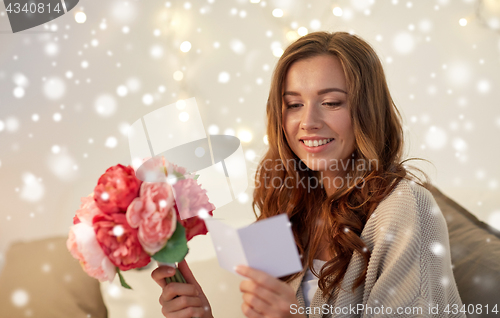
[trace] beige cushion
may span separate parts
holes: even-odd
[[[32,317],[41,318],[89,318],[107,318],[107,311],[102,299],[98,280],[90,277],[84,272],[78,261],[73,258],[66,247],[66,237],[57,237],[29,242],[20,242],[12,244],[6,255],[5,265],[0,275],[0,318]]]
[[[454,275],[463,304],[467,305],[472,304],[483,304],[483,312],[487,303],[491,309],[497,304],[497,309],[500,310],[500,265],[500,232],[479,220],[469,212],[435,188],[431,188],[431,191],[446,219],[449,233],[452,262]],[[491,313],[487,316],[484,311],[481,317],[496,316]],[[469,318],[476,316],[466,313]]]

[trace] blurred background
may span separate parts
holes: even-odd
[[[345,0],[323,1],[273,0],[144,1],[138,0],[86,1],[82,0],[75,9],[56,20],[19,33],[12,34],[4,5],[0,5],[0,200],[0,271],[5,259],[4,254],[12,242],[67,235],[74,213],[80,204],[80,198],[91,193],[99,177],[110,165],[131,164],[126,131],[129,125],[150,111],[195,96],[207,133],[236,135],[243,143],[250,187],[237,200],[213,212],[234,226],[249,224],[256,220],[251,208],[254,172],[257,163],[266,150],[266,104],[272,72],[279,57],[288,44],[302,35],[318,30],[351,32],[362,37],[376,49],[384,66],[392,95],[404,119],[407,157],[425,158],[433,164],[413,163],[426,171],[436,186],[483,221],[500,230],[500,169],[498,162],[500,151],[500,92],[497,88],[500,80],[500,0]],[[139,292],[122,291],[114,284],[102,284],[103,294],[108,304],[126,299],[126,304],[110,312],[110,317],[161,317],[158,304],[159,289],[154,290],[152,300]],[[192,265],[214,259],[215,253],[208,235],[191,240],[188,261]],[[226,283],[217,282],[216,289],[236,294]],[[197,276],[212,275],[201,268]],[[148,301],[156,305],[153,309],[147,306]]]

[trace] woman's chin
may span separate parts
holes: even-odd
[[[322,172],[320,171],[324,171],[323,172],[328,170],[328,168],[325,162],[318,162],[314,160],[309,160],[311,161],[305,162],[307,166],[310,170]]]

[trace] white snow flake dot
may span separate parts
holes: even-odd
[[[343,11],[342,8],[339,7],[335,7],[333,10],[333,14],[338,17],[339,17],[343,15]]]
[[[108,293],[111,297],[116,299],[121,297],[122,295],[122,291],[120,287],[114,284],[109,284],[107,290]]]
[[[42,265],[42,272],[47,273],[51,271],[51,265],[47,263],[46,263]]]
[[[282,17],[283,15],[283,11],[281,9],[277,8],[272,11],[272,15],[275,17]]]
[[[137,92],[141,87],[141,82],[136,78],[129,78],[126,83],[126,85],[131,92]]]
[[[57,77],[53,77],[48,79],[47,79],[43,85],[43,90],[44,94],[48,99],[52,100],[56,100],[62,98],[66,90],[66,85],[63,80]]]
[[[246,204],[244,203],[248,202],[249,197],[247,193],[241,193],[238,197],[238,201],[242,204]]]
[[[225,83],[229,82],[230,78],[230,77],[229,73],[225,72],[220,72],[222,73],[219,73],[218,77],[218,81],[221,83]]]
[[[107,192],[103,192],[101,195],[101,199],[104,201],[107,201],[109,198],[109,194]]]
[[[181,81],[183,79],[184,75],[182,71],[177,71],[173,73],[173,76],[174,80],[179,81]]]
[[[444,256],[445,252],[446,251],[444,246],[440,243],[439,242],[435,242],[431,244],[430,248],[433,253],[438,256]]]
[[[33,174],[29,172],[25,172],[22,176],[23,184],[20,195],[20,198],[25,201],[32,202],[36,202],[43,198],[45,192],[45,188],[43,184],[40,179],[36,178]]]
[[[137,305],[132,305],[128,308],[127,313],[127,317],[130,318],[143,318],[144,316],[144,310],[141,306]]]
[[[15,117],[10,117],[6,119],[6,121],[5,125],[7,129],[7,131],[11,132],[15,132],[19,129],[20,125],[19,120]],[[2,129],[0,129],[0,131],[3,129],[2,124],[0,124],[0,127],[2,127]]]
[[[128,89],[125,85],[121,85],[117,88],[116,92],[118,96],[123,97],[127,95],[128,93]]]
[[[154,59],[158,59],[162,57],[163,57],[164,51],[163,47],[160,45],[153,45],[150,50],[150,54]]]
[[[159,201],[159,206],[160,208],[164,208],[168,205],[167,204],[166,200],[163,199]]]
[[[85,13],[83,12],[76,12],[74,17],[76,22],[81,24],[85,22],[87,18]]]
[[[61,121],[62,117],[63,116],[59,113],[54,113],[53,118],[53,120],[57,122]]]
[[[105,146],[109,148],[115,148],[117,145],[117,139],[115,137],[111,136],[106,139]]]
[[[189,41],[186,41],[182,42],[180,46],[180,50],[183,52],[189,52],[191,48],[192,47],[190,42]]]
[[[209,211],[204,208],[200,208],[197,213],[198,217],[202,218],[203,219],[210,217]]]
[[[477,83],[477,88],[480,93],[485,93],[489,92],[489,91],[491,87],[490,82],[487,80],[482,80]]]
[[[125,136],[128,136],[128,131],[129,133],[130,125],[126,122],[122,122],[124,123],[120,123],[118,127],[120,132]]]
[[[153,96],[150,94],[145,94],[142,99],[143,103],[148,106],[152,104],[154,100]]]
[[[219,127],[217,125],[213,124],[209,126],[208,129],[209,134],[214,135],[220,134],[219,133]]]
[[[441,149],[445,145],[447,140],[447,136],[446,132],[442,129],[434,126],[431,126],[426,135],[425,140],[426,138],[426,143],[430,148],[437,149]]]
[[[399,33],[394,37],[393,42],[393,46],[396,51],[401,54],[407,54],[413,51],[413,50],[415,46],[415,42],[414,37],[409,33],[404,31]]]
[[[20,98],[24,97],[25,93],[25,91],[23,87],[16,87],[13,92],[13,94],[16,98],[20,99]]]
[[[114,236],[119,237],[123,235],[125,231],[122,225],[116,225],[114,226],[112,231]]]
[[[104,117],[108,117],[112,115],[116,112],[117,108],[117,103],[115,99],[112,95],[106,94],[104,94],[99,96],[96,100],[94,104],[94,108],[97,113],[101,116]]]
[[[16,307],[24,307],[29,301],[29,296],[27,292],[25,290],[21,289],[18,289],[14,291],[11,296],[11,299],[13,303]]]
[[[234,52],[237,54],[242,54],[245,52],[246,48],[243,42],[237,39],[233,39],[230,43],[230,46],[233,52]]]

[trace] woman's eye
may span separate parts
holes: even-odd
[[[287,108],[295,108],[300,106],[302,104],[291,104],[287,105]]]
[[[339,102],[332,102],[328,103],[323,103],[326,105],[332,107],[337,107],[341,105],[343,103]]]

